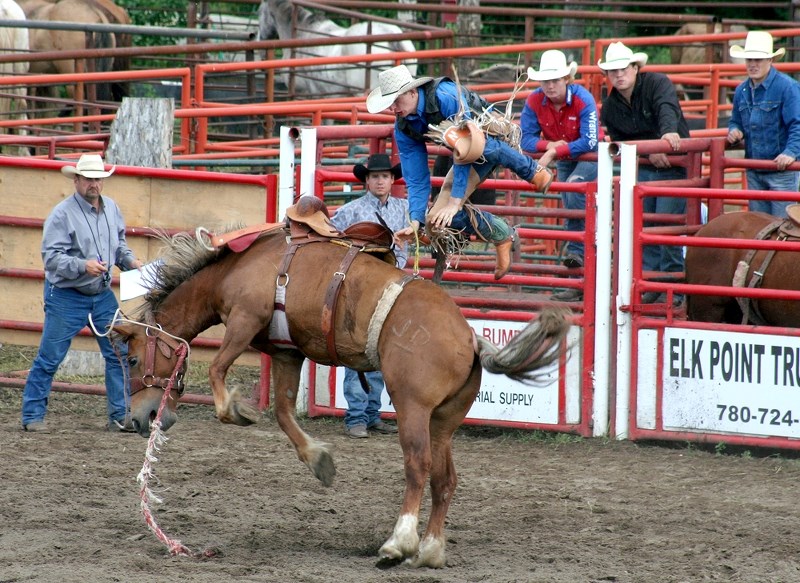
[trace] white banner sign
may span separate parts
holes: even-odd
[[[542,372],[541,383],[536,386],[530,386],[513,380],[504,375],[492,374],[484,371],[480,391],[467,416],[472,419],[495,420],[532,423],[555,424],[559,423],[559,371],[557,364]],[[503,346],[526,326],[526,322],[518,322],[487,320],[467,320],[475,332],[498,346]],[[579,350],[575,350],[567,362],[566,422],[571,423],[580,423],[580,367]],[[344,409],[348,408],[343,393],[342,384],[344,369],[340,367],[336,371],[335,407]],[[571,347],[579,344],[580,328],[572,327],[567,342]],[[384,391],[382,411],[394,412],[388,394]]]
[[[663,391],[662,408],[664,429],[699,430],[743,434],[800,438],[800,338],[768,335],[666,328],[664,333],[662,381]],[[640,395],[650,392],[643,387]]]

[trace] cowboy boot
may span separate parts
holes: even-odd
[[[537,164],[534,176],[528,181],[535,186],[537,190],[543,194],[545,194],[553,180],[553,174],[546,168],[537,163]]]
[[[509,270],[511,265],[511,253],[513,245],[513,235],[502,241],[495,244],[496,254],[496,267],[494,273],[494,278],[498,280],[505,276]]]

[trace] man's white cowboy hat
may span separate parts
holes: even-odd
[[[785,49],[781,48],[773,52],[773,37],[769,32],[763,31],[751,31],[747,34],[744,47],[737,45],[731,46],[729,53],[732,58],[745,59],[766,59],[783,56],[785,53]]]
[[[367,110],[371,113],[379,113],[385,110],[393,104],[400,95],[410,90],[418,87],[431,80],[433,77],[420,77],[415,79],[405,65],[399,65],[379,73],[378,78],[379,85],[371,91],[367,98],[366,102]]]
[[[538,72],[532,67],[528,67],[527,71],[528,79],[535,81],[544,81],[558,79],[569,76],[574,77],[578,67],[577,63],[573,61],[568,66],[565,54],[559,50],[547,50],[542,55],[540,61],[540,68]]]
[[[105,178],[113,174],[115,170],[115,166],[106,172],[103,160],[99,154],[83,154],[75,166],[70,165],[62,167],[61,171],[65,176],[72,177],[79,175],[88,178]]]
[[[632,63],[636,63],[641,67],[647,63],[648,57],[645,53],[639,52],[635,53],[621,42],[614,42],[609,45],[606,51],[606,57],[605,62],[598,60],[597,65],[604,70],[616,70],[623,69]]]

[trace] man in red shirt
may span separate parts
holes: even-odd
[[[548,50],[543,53],[538,71],[531,66],[528,70],[528,79],[542,83],[540,87],[528,96],[521,117],[522,140],[521,145],[524,151],[542,153],[539,163],[545,168],[554,161],[557,171],[557,180],[561,182],[590,182],[597,179],[597,162],[578,159],[582,154],[597,152],[598,142],[603,139],[596,103],[590,92],[580,85],[572,83],[578,66],[575,62],[567,63],[564,53],[558,50]],[[582,242],[568,241],[563,264],[571,268],[581,268],[584,263],[584,246]],[[585,197],[583,193],[571,192],[561,192],[564,209],[585,210]],[[584,297],[581,289],[567,289],[553,294],[552,299],[560,301],[580,301]],[[566,219],[564,228],[568,231],[585,231],[584,219]]]

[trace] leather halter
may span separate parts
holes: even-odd
[[[184,359],[180,356],[185,356],[186,348],[184,344],[165,334],[160,331],[156,334],[150,334],[150,328],[146,329],[146,337],[144,373],[140,378],[130,379],[130,396],[146,388],[154,387],[164,389],[177,390],[179,395],[183,394],[185,388],[183,380],[185,372]],[[174,353],[178,358],[175,368],[170,377],[159,377],[154,375],[156,347],[165,358],[171,358]]]

